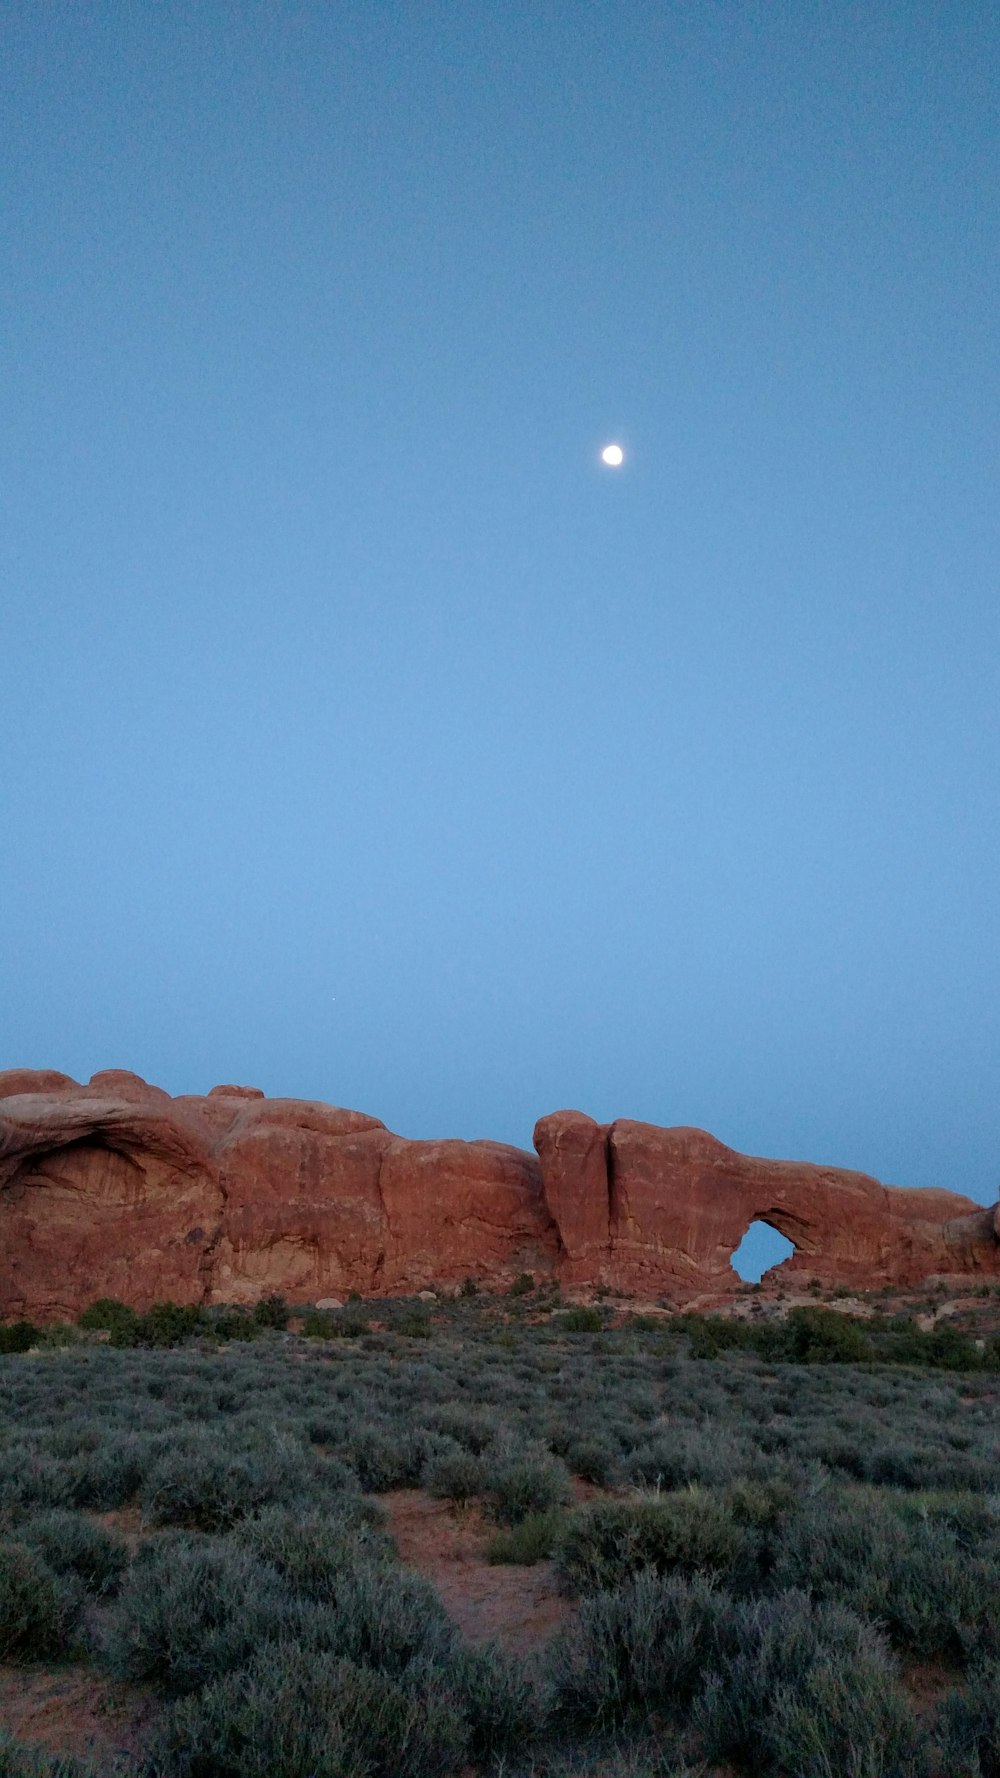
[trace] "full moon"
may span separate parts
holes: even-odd
[[[604,464],[610,467],[620,467],[624,460],[624,453],[620,445],[612,443],[604,447],[601,453],[601,458]]]

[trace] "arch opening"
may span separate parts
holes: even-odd
[[[784,1264],[796,1251],[794,1243],[763,1218],[755,1218],[748,1226],[739,1244],[732,1254],[730,1262],[734,1271],[743,1282],[758,1283],[765,1272]]]

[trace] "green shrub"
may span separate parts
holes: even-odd
[[[725,1501],[706,1492],[690,1490],[626,1501],[602,1501],[579,1509],[570,1517],[558,1553],[560,1573],[572,1592],[591,1592],[616,1585],[646,1568],[658,1574],[753,1574],[759,1549],[753,1531],[737,1521]]]
[[[20,1662],[41,1660],[65,1655],[70,1647],[79,1621],[82,1598],[81,1589],[56,1575],[39,1552],[22,1542],[0,1541],[0,1661]]]
[[[166,1301],[154,1304],[144,1315],[127,1309],[108,1320],[109,1344],[115,1348],[145,1347],[150,1348],[165,1348],[177,1345],[209,1328],[201,1305],[179,1305]],[[106,1304],[113,1299],[101,1299]]]
[[[124,1540],[76,1513],[56,1509],[33,1518],[20,1529],[20,1536],[23,1542],[38,1552],[57,1575],[73,1575],[89,1593],[100,1595],[112,1592],[117,1587],[128,1564],[128,1552]]]
[[[492,1565],[517,1565],[532,1566],[554,1554],[565,1531],[568,1518],[562,1509],[555,1508],[547,1511],[530,1513],[514,1525],[493,1535],[486,1544],[486,1558]]]
[[[827,1362],[850,1363],[864,1362],[872,1356],[871,1343],[859,1321],[833,1310],[817,1307],[799,1307],[791,1310],[787,1321],[788,1355],[793,1362],[812,1363]]]
[[[432,1321],[429,1312],[421,1305],[414,1305],[396,1319],[393,1324],[393,1331],[403,1337],[419,1339],[424,1339],[431,1336],[433,1329]]]
[[[289,1308],[285,1297],[278,1293],[271,1293],[258,1300],[253,1310],[253,1318],[260,1327],[282,1331],[287,1328],[289,1320]]]
[[[26,1320],[19,1320],[12,1323],[0,1324],[0,1354],[13,1354],[26,1352],[37,1344],[40,1336],[40,1330],[32,1323]]]
[[[561,1332],[576,1334],[585,1334],[600,1333],[604,1327],[604,1317],[600,1308],[581,1305],[574,1305],[559,1314],[555,1324]]]
[[[508,1297],[515,1298],[521,1297],[531,1294],[535,1288],[533,1276],[529,1273],[523,1272],[516,1277],[510,1286],[507,1293]]]
[[[118,1299],[106,1297],[96,1300],[78,1315],[78,1326],[87,1330],[112,1330],[119,1322],[135,1320],[135,1311]]]
[[[213,1312],[206,1320],[204,1331],[210,1332],[213,1337],[224,1342],[250,1342],[255,1340],[262,1331],[262,1324],[255,1314],[240,1308],[223,1308]]]

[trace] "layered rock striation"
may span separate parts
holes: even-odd
[[[581,1287],[601,1284],[652,1298],[666,1293],[679,1302],[737,1288],[730,1258],[751,1220],[762,1219],[790,1238],[796,1251],[781,1272],[859,1289],[912,1284],[935,1274],[1000,1277],[1000,1213],[946,1191],[894,1189],[858,1172],[743,1156],[698,1129],[666,1129],[627,1120],[601,1126],[580,1112],[559,1111],[536,1125],[534,1154],[495,1142],[403,1140],[373,1117],[320,1103],[268,1098],[255,1089],[220,1085],[204,1097],[173,1097],[125,1071],[103,1071],[83,1085],[50,1070],[0,1072],[0,1315],[71,1316],[99,1296],[114,1296],[141,1308],[153,1301],[250,1302],[275,1289],[297,1303],[346,1295],[403,1293],[473,1277],[501,1287],[522,1271]]]

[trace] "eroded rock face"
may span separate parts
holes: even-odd
[[[394,1135],[376,1118],[323,1104],[266,1098],[256,1088],[228,1086],[176,1099],[125,1071],[103,1071],[84,1086],[54,1071],[0,1073],[0,1315],[67,1316],[106,1294],[142,1307],[155,1300],[249,1302],[274,1289],[299,1302],[458,1284],[468,1275],[499,1287],[524,1270],[575,1285],[596,1284],[680,1302],[736,1288],[730,1257],[751,1220],[761,1218],[789,1237],[797,1250],[782,1272],[859,1289],[914,1282],[933,1274],[1000,1276],[1000,1212],[947,1192],[888,1188],[860,1172],[745,1157],[698,1129],[666,1129],[622,1119],[606,1127],[578,1112],[557,1112],[535,1126],[536,1155],[495,1142],[409,1141]]]

